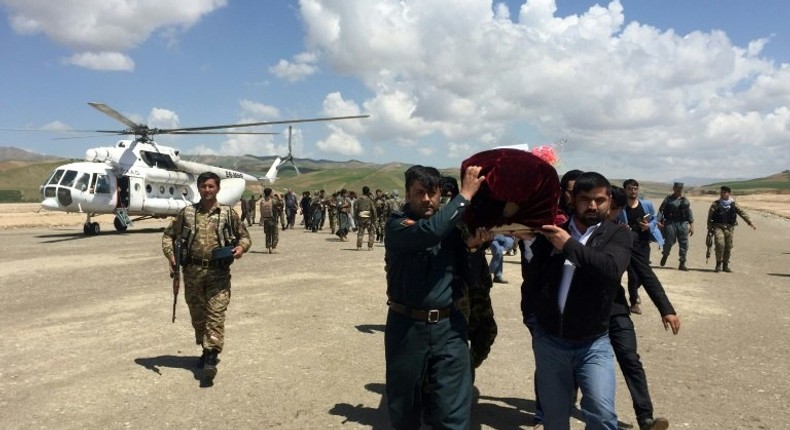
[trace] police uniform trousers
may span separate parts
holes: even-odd
[[[279,236],[277,221],[275,218],[263,218],[262,222],[265,236],[266,249],[272,248],[272,249],[277,247]]]
[[[667,257],[676,241],[679,247],[678,255],[680,262],[685,262],[689,244],[689,224],[685,221],[679,221],[675,222],[667,222],[664,227],[665,244],[663,250],[663,255]]]
[[[195,332],[196,343],[202,345],[204,349],[211,349],[221,353],[224,342],[225,318],[231,295],[230,272],[230,267],[205,267],[195,264],[189,264],[183,268],[183,278],[185,283],[184,296],[189,309],[193,327]]]
[[[368,247],[372,249],[375,239],[374,237],[375,231],[372,218],[368,217],[361,217],[357,220],[359,220],[357,234],[357,248],[361,248],[363,241],[365,232],[369,233],[368,234]]]
[[[470,425],[472,393],[472,381],[469,350],[467,344],[467,321],[460,311],[453,312],[450,316],[435,323],[419,321],[391,310],[388,314],[385,333],[386,383],[387,402],[391,423],[395,429],[419,429],[424,407],[430,424],[434,429],[468,429]],[[422,397],[422,381],[427,381],[432,389],[428,400]]]
[[[636,417],[640,423],[649,418],[653,418],[653,407],[648,388],[646,375],[637,350],[637,340],[634,328],[633,322],[627,314],[614,315],[610,318],[609,335],[610,341],[620,368],[631,396]]]
[[[714,241],[716,261],[719,262],[729,263],[730,259],[731,251],[734,245],[734,227],[726,224],[714,224],[712,228],[714,233]]]

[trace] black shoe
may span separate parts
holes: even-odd
[[[204,368],[205,362],[207,355],[209,352],[209,350],[205,349],[204,349],[202,353],[202,354],[198,360],[197,368],[202,369]]]
[[[630,307],[630,312],[634,314],[642,314],[640,306],[637,302]]]
[[[668,254],[664,254],[661,259],[660,262],[660,266],[663,267],[664,267],[666,263],[668,258]]]
[[[506,284],[508,284],[508,281],[503,279],[503,278],[496,276],[493,279],[493,283]]]
[[[639,423],[639,430],[665,430],[669,428],[669,423],[667,419],[662,417],[659,417],[654,419],[650,418],[643,421]]]
[[[203,377],[203,382],[209,385],[211,385],[217,373],[217,366],[219,362],[218,352],[211,350],[207,351],[204,363],[202,375]]]
[[[724,272],[731,273],[732,271],[729,267],[727,262],[725,262],[724,264],[723,262],[723,267],[722,269]]]
[[[686,265],[685,262],[680,262],[678,269],[678,270],[683,271],[689,271],[689,270]]]
[[[716,266],[714,271],[717,273],[721,271],[722,267],[722,262],[718,262],[717,261]]]

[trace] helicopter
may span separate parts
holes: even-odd
[[[199,174],[211,171],[221,177],[221,189],[216,198],[220,204],[232,206],[238,202],[248,183],[272,183],[276,180],[278,168],[288,161],[277,156],[263,178],[231,169],[184,160],[176,148],[157,144],[152,137],[158,134],[191,135],[196,134],[277,134],[266,132],[213,131],[225,129],[283,124],[365,118],[369,115],[328,117],[171,129],[151,128],[133,121],[105,104],[92,102],[88,105],[128,126],[123,130],[94,130],[93,132],[115,135],[135,135],[134,139],[119,140],[112,146],[91,148],[86,151],[85,161],[70,163],[56,167],[40,187],[42,209],[87,214],[82,233],[86,235],[100,234],[100,225],[91,219],[98,214],[115,214],[113,225],[118,232],[126,231],[136,221],[152,218],[162,218],[175,215],[183,208],[199,201],[196,179]],[[290,129],[289,125],[289,157],[290,153]]]

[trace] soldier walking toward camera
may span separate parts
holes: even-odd
[[[361,250],[365,232],[367,231],[368,235],[368,251],[373,249],[375,229],[374,223],[378,216],[377,210],[374,203],[368,186],[363,186],[362,192],[363,194],[356,202],[354,206],[354,215],[358,229],[357,232],[357,250]]]
[[[737,204],[731,197],[731,188],[723,185],[720,189],[720,199],[713,202],[709,210],[707,226],[709,231],[713,231],[714,235],[715,252],[717,261],[715,271],[731,272],[732,271],[729,265],[731,253],[734,243],[734,230],[737,223],[737,216],[740,216],[752,229],[756,230],[756,227],[749,217]]]
[[[230,267],[234,260],[240,258],[251,246],[250,236],[243,222],[235,211],[228,206],[220,205],[216,198],[220,188],[220,179],[215,173],[207,172],[198,176],[197,183],[200,201],[181,210],[165,230],[162,239],[162,248],[173,272],[178,257],[183,269],[186,301],[189,309],[197,345],[202,346],[203,350],[197,366],[203,369],[203,382],[210,386],[217,372],[218,354],[222,352],[224,341],[224,322],[231,294]],[[181,243],[179,256],[174,255],[174,244]]]
[[[665,265],[673,245],[677,240],[679,248],[679,270],[687,271],[686,258],[689,245],[689,237],[694,234],[694,219],[689,200],[683,194],[684,183],[675,182],[673,188],[673,193],[665,198],[659,208],[658,220],[660,228],[664,229],[664,236],[665,240],[662,257],[660,263],[662,267]]]
[[[261,223],[263,227],[265,236],[266,247],[269,254],[277,253],[276,249],[279,237],[278,224],[279,213],[275,200],[272,196],[272,190],[265,187],[263,197],[260,202]]]

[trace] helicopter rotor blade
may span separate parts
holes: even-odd
[[[274,135],[281,134],[278,132],[222,132],[200,131],[173,131],[165,134],[180,135]]]
[[[135,130],[140,129],[146,127],[136,123],[110,107],[103,103],[89,102],[88,104],[94,108],[111,117],[122,123],[131,129]]]
[[[287,120],[267,121],[251,123],[234,124],[210,126],[169,129],[159,129],[157,133],[166,133],[171,134],[175,132],[188,131],[201,131],[221,129],[272,125],[327,121],[367,118],[370,115],[356,115],[354,116],[322,117],[317,118],[303,119]]]

